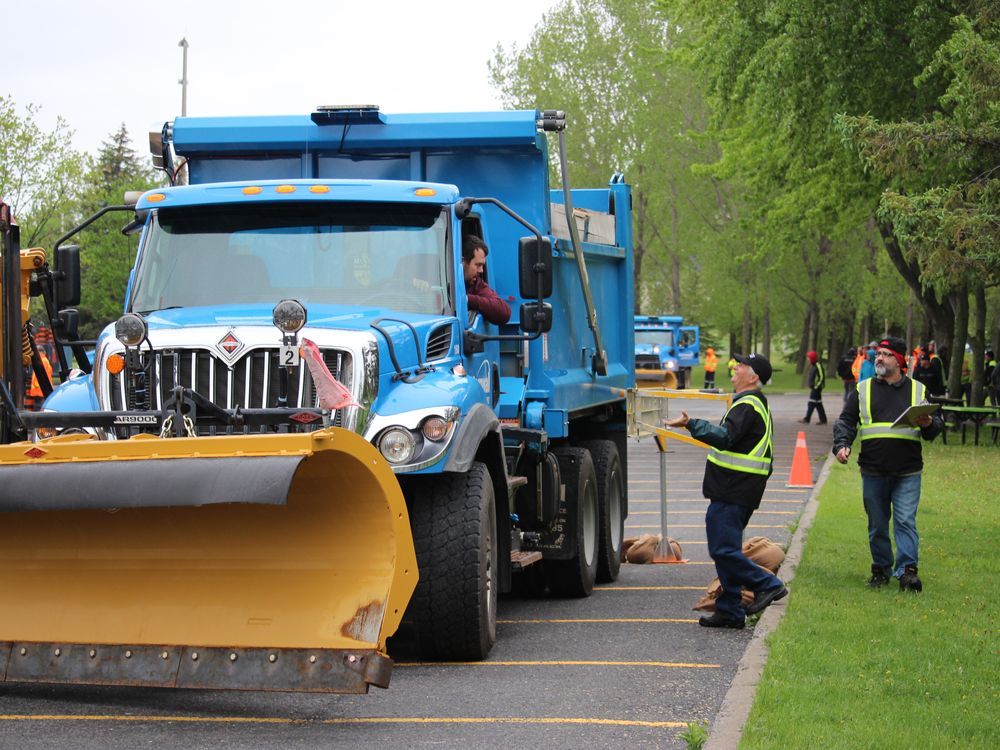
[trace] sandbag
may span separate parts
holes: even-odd
[[[754,562],[773,573],[776,573],[785,557],[785,553],[780,546],[766,537],[756,536],[745,541],[742,549],[744,554]]]
[[[623,540],[621,558],[622,562],[637,564],[651,563],[655,557],[657,548],[662,538],[660,534],[644,534],[637,537],[628,537]],[[668,537],[668,542],[676,558],[680,560],[682,551],[681,544],[672,538]]]

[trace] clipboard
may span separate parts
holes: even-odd
[[[925,403],[911,406],[905,411],[892,423],[891,427],[895,428],[899,427],[904,428],[909,427],[918,428],[917,419],[923,416],[930,415],[939,410],[940,404]]]

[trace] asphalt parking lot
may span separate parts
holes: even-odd
[[[715,573],[706,549],[703,521],[705,505],[700,490],[705,454],[701,448],[675,443],[667,454],[669,534],[682,544],[685,564],[624,565],[618,582],[602,585],[587,599],[511,597],[500,600],[498,643],[486,662],[453,664],[423,663],[412,657],[404,631],[392,644],[395,667],[390,688],[359,697],[253,692],[195,691],[0,684],[0,748],[100,747],[108,750],[141,746],[200,748],[429,747],[684,748],[679,735],[690,721],[713,722],[754,632],[701,629],[691,608]],[[786,546],[810,490],[786,488],[797,432],[805,430],[814,479],[831,446],[830,428],[795,424],[804,410],[805,396],[771,396],[775,425],[775,468],[761,507],[752,520],[746,536],[765,536]],[[629,512],[625,535],[655,533],[660,529],[659,454],[652,440],[629,444]],[[689,402],[691,415],[717,418],[723,412],[720,403]]]

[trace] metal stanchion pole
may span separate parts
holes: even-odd
[[[659,482],[661,525],[661,538],[654,557],[654,562],[676,562],[677,558],[669,542],[668,531],[667,475],[667,438],[659,434],[654,435],[659,453]],[[668,399],[662,399],[660,403],[660,425],[668,416]]]

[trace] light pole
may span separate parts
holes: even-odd
[[[187,102],[187,53],[189,45],[186,38],[182,38],[177,45],[183,49],[182,68],[182,77],[179,81],[182,87],[181,116],[186,116]]]

